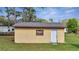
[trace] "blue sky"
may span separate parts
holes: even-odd
[[[64,19],[75,18],[79,19],[79,8],[77,7],[68,7],[70,8],[64,7],[54,7],[50,8],[52,7],[49,8],[49,7],[44,10],[38,10],[41,11],[36,13],[37,15],[37,17],[47,19],[51,18],[55,21],[53,22],[58,22]]]
[[[53,22],[58,22],[64,19],[72,18],[76,18],[79,19],[79,8],[77,7],[47,7],[43,9],[42,10],[39,6],[39,8],[35,8],[36,12],[36,16],[39,18],[42,18],[47,20],[51,18],[55,21]],[[5,11],[4,13],[0,13],[0,15],[6,15]],[[23,11],[21,9],[17,8],[16,10]],[[0,8],[0,9],[5,10],[4,8]]]

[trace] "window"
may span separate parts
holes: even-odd
[[[36,30],[36,35],[43,35],[43,30]]]

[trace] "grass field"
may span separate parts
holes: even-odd
[[[65,34],[65,43],[63,44],[59,44],[55,45],[51,44],[29,44],[15,43],[13,41],[13,36],[0,36],[0,51],[78,51],[79,49],[79,34]]]

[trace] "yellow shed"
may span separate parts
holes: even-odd
[[[22,23],[17,23],[14,25],[15,29],[15,43],[64,43],[64,30],[65,26],[63,24],[59,23],[48,23],[34,22],[20,22]]]

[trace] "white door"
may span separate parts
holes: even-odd
[[[51,35],[51,43],[57,43],[57,31],[56,30],[52,30]]]

